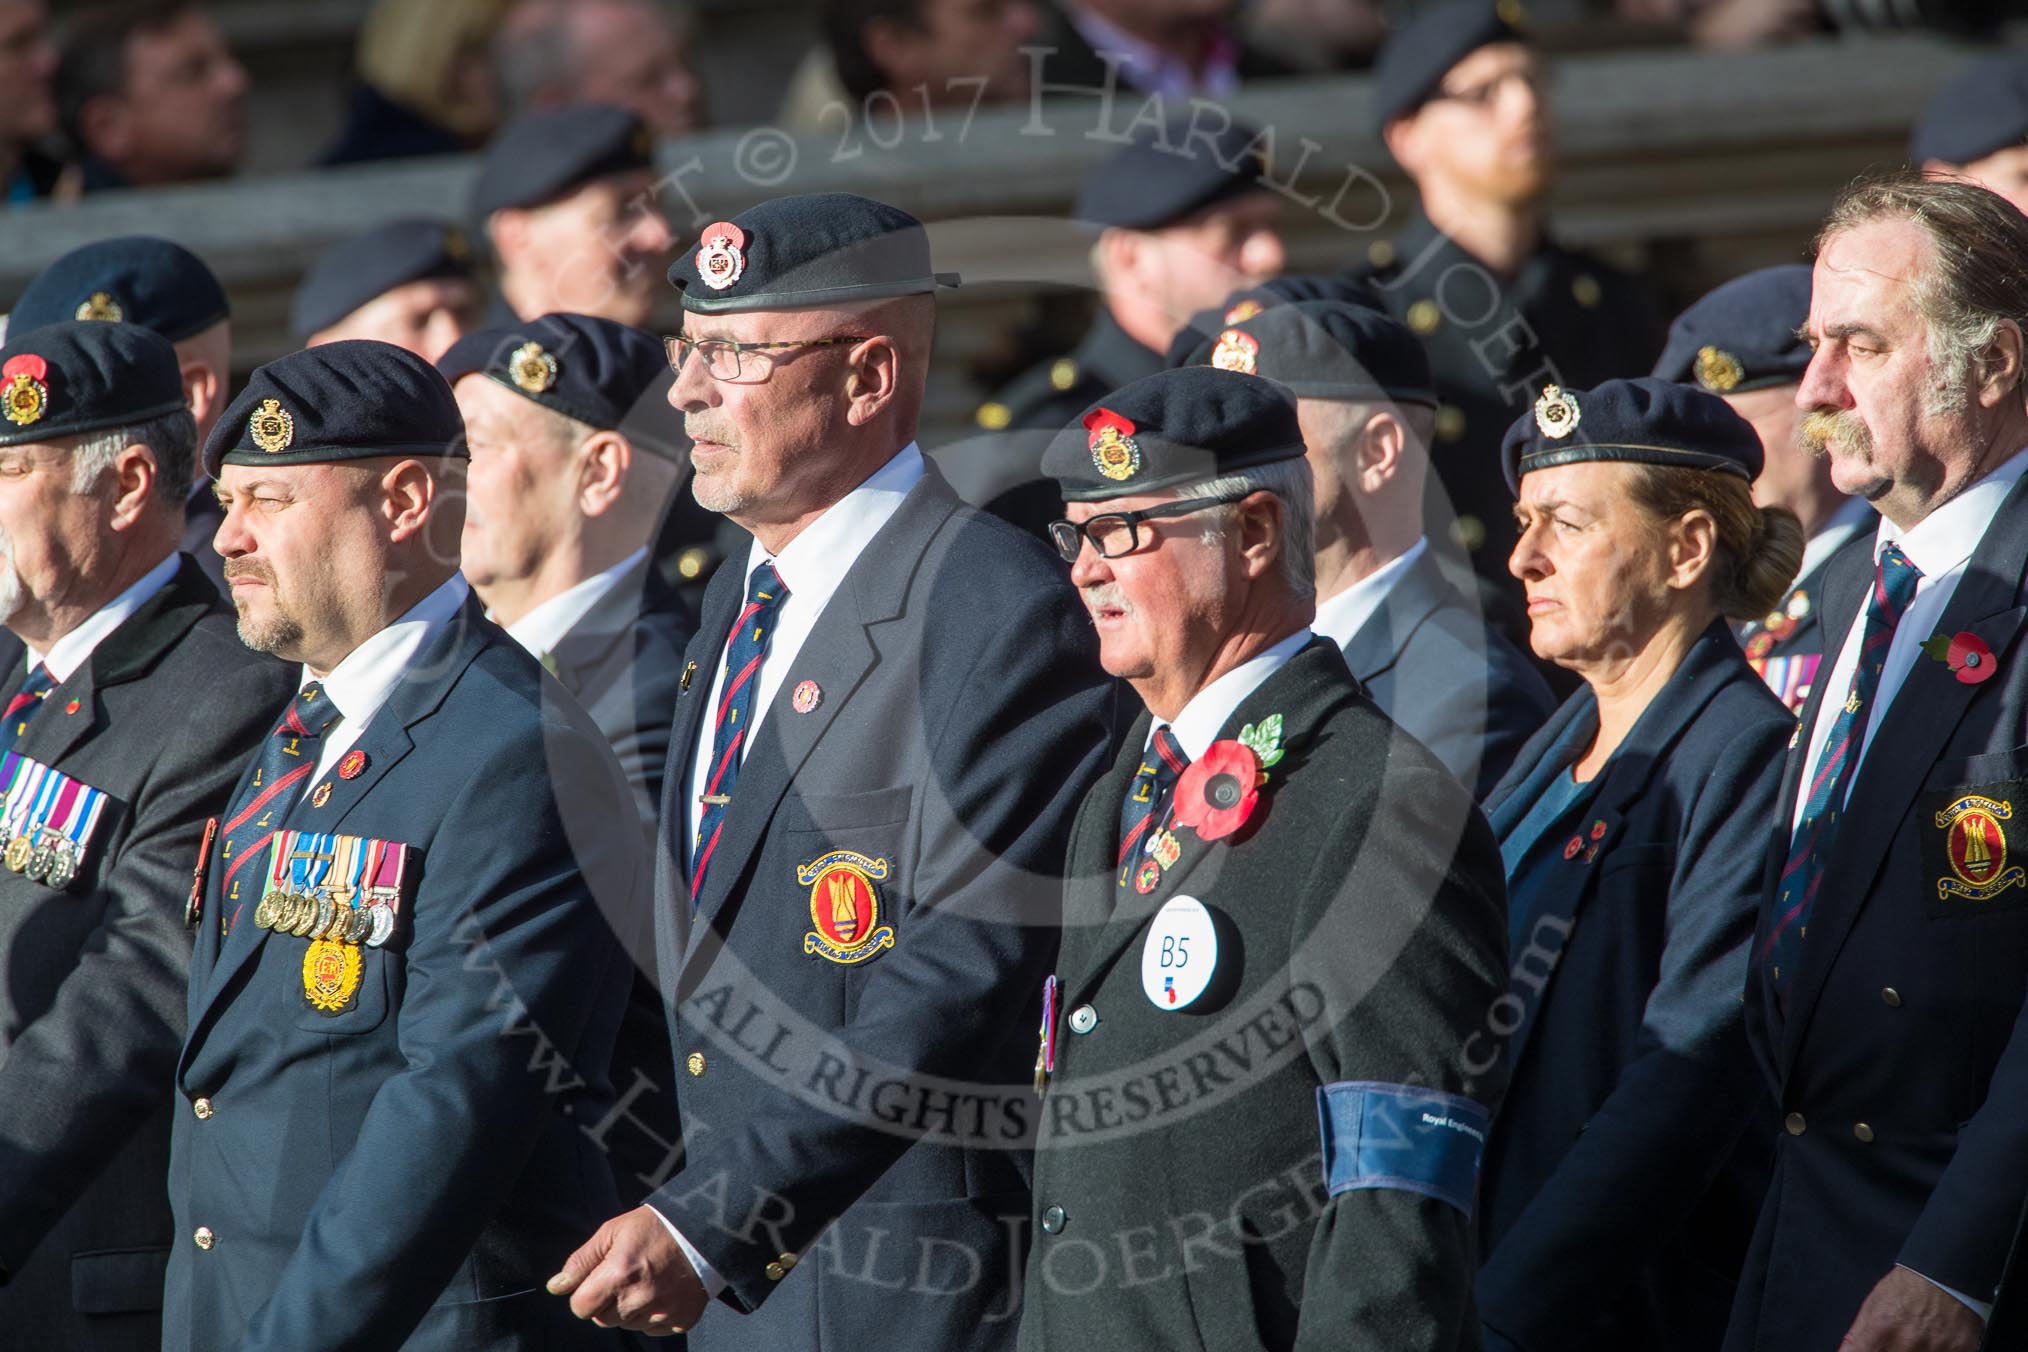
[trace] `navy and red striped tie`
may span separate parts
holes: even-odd
[[[30,722],[57,683],[44,665],[38,662],[29,673],[20,691],[9,701],[0,724],[10,729],[9,737],[17,743]]]
[[[713,716],[713,750],[695,835],[691,887],[693,910],[701,896],[705,874],[722,834],[725,816],[739,773],[746,732],[751,725],[760,672],[777,616],[789,593],[771,562],[762,562],[751,573],[746,603],[732,629],[724,659],[725,678]]]
[[[1922,573],[1895,544],[1888,544],[1881,552],[1866,615],[1860,651],[1847,699],[1842,704],[1812,770],[1802,815],[1794,833],[1778,888],[1775,919],[1756,954],[1783,1009],[1827,861],[1829,847],[1861,754],[1876,692],[1895,629],[1914,596]]]
[[[243,906],[239,893],[242,878],[251,882],[250,900],[256,900],[265,881],[264,862],[270,840],[318,763],[320,737],[341,715],[333,702],[323,696],[320,683],[313,681],[304,685],[264,744],[252,778],[223,821],[219,832],[221,872],[217,873],[221,915],[228,929],[234,922],[235,908]]]
[[[1137,848],[1143,846],[1149,833],[1160,823],[1162,810],[1180,775],[1189,763],[1189,759],[1167,725],[1156,729],[1122,804],[1118,861],[1119,881],[1122,885],[1127,881]]]

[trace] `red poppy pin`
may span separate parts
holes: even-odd
[[[1563,853],[1564,860],[1572,860],[1585,849],[1584,842],[1581,836],[1574,835],[1566,844]]]
[[[1206,842],[1229,836],[1246,822],[1257,802],[1261,760],[1251,748],[1236,739],[1213,742],[1204,755],[1191,763],[1182,773],[1176,784],[1174,818],[1178,825],[1191,827]]]
[[[1945,663],[1960,682],[1970,684],[1983,683],[1997,672],[1998,664],[1989,645],[1970,631],[1962,631],[1948,639],[1940,632],[1921,642],[1921,650],[1932,659]]]

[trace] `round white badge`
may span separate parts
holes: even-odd
[[[1176,896],[1162,906],[1151,923],[1142,953],[1141,970],[1145,996],[1160,1010],[1181,1010],[1191,1005],[1210,985],[1218,959],[1217,931],[1210,911],[1198,900],[1188,896]]]

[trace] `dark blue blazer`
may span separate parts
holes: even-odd
[[[1575,829],[1544,836],[1509,876],[1510,905],[1530,917],[1513,954],[1508,1004],[1489,1015],[1487,1033],[1465,1047],[1470,1063],[1503,1053],[1495,1034],[1509,1031],[1510,1089],[1492,1131],[1482,1183],[1480,1309],[1489,1332],[1526,1351],[1710,1349],[1721,1335],[1763,1176],[1742,1144],[1755,1098],[1739,1003],[1760,883],[1760,857],[1793,718],[1752,672],[1724,623],[1711,624],[1608,762]],[[1487,807],[1495,831],[1505,840],[1528,808],[1513,792],[1570,725],[1597,718],[1589,688],[1572,697],[1525,749]]]
[[[586,1131],[610,1101],[607,1066],[626,995],[625,956],[602,908],[628,906],[641,871],[637,817],[603,737],[567,699],[544,698],[542,669],[471,602],[430,642],[356,744],[367,764],[355,779],[328,775],[329,801],[305,794],[279,825],[400,841],[421,855],[403,901],[409,924],[382,948],[367,948],[355,1008],[327,1017],[303,999],[305,941],[255,927],[253,887],[222,899],[210,881],[191,973],[188,1038],[176,1069],[170,1195],[178,1229],[165,1300],[165,1349],[314,1352],[318,1349],[539,1350],[606,1347],[611,1336],[577,1320],[541,1286],[617,1206],[606,1155]],[[200,1225],[216,1234],[209,1250],[191,1240]]]
[[[711,730],[705,705],[744,591],[745,561],[719,570],[685,663],[657,864],[658,946],[677,1059],[685,1164],[650,1200],[728,1281],[721,1300],[690,1333],[693,1348],[973,1348],[1011,1345],[1023,1257],[1040,990],[1055,955],[1065,848],[1074,809],[1106,761],[1110,688],[1097,665],[1093,632],[1061,561],[1039,542],[962,503],[932,467],[847,572],[788,671],[744,761],[693,919],[683,833],[691,750]],[[813,864],[847,850],[877,874],[879,913],[865,933],[891,928],[892,944],[840,963],[810,945],[826,903]],[[793,693],[809,681],[819,697],[799,713]]]
[[[1995,675],[1980,683],[1961,683],[1944,664],[1920,656],[1871,735],[1853,782],[1782,1010],[1757,966],[1745,994],[1748,1031],[1782,1124],[1773,1130],[1774,1172],[1725,1346],[1767,1352],[1831,1352],[1875,1283],[1898,1263],[1978,1300],[1994,1300],[2028,1189],[2028,879],[2007,880],[2028,849],[2019,823],[2028,809],[2028,665],[2018,641],[2028,610],[2028,478],[2017,483],[1976,548],[1934,632],[1977,635],[1999,660]],[[1951,860],[1953,814],[1969,798],[1989,798],[2004,845],[1991,876],[2006,885],[1980,900],[1964,895]],[[1866,552],[1843,556],[1823,592],[1827,651],[1842,643],[1872,586],[1873,561]],[[1789,844],[1789,820],[1809,741],[1803,733],[1788,758],[1778,821],[1763,842],[1765,935]],[[1805,729],[1845,695],[1819,682],[1802,714]]]

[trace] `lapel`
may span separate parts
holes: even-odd
[[[549,655],[557,680],[574,695],[582,691],[616,646],[633,638],[637,619],[649,606],[664,602],[675,606],[673,594],[665,598],[656,595],[660,578],[653,576],[646,557],[620,576],[552,649]]]
[[[744,598],[746,572],[744,556],[717,569],[706,589],[700,624],[684,655],[686,680],[680,680],[671,733],[670,758],[665,775],[662,814],[674,872],[688,888],[690,853],[683,838],[689,829],[689,798],[697,741],[719,667]],[[686,903],[676,907],[682,924],[688,924],[691,907]]]
[[[1082,980],[1115,902],[1120,807],[1139,767],[1153,719],[1144,707],[1127,735],[1115,763],[1087,795],[1075,823],[1069,847],[1058,969],[1066,986]]]
[[[1792,1059],[1826,977],[1867,896],[1910,805],[1970,703],[1987,685],[1959,682],[1938,662],[1920,655],[1863,750],[1816,901],[1791,992],[1783,1035],[1783,1067]],[[2005,673],[2011,646],[2028,614],[2020,596],[2024,565],[2028,563],[2028,477],[2016,483],[1978,544],[1935,630],[1949,636],[1965,630],[1986,641]]]
[[[1399,576],[1378,605],[1345,646],[1346,659],[1356,679],[1365,685],[1395,665],[1416,630],[1447,602],[1450,584],[1444,580],[1426,547],[1424,554]]]
[[[683,946],[686,967],[736,886],[743,889],[747,869],[766,838],[767,827],[798,772],[881,657],[876,628],[903,616],[909,590],[931,541],[956,508],[957,499],[934,466],[927,466],[923,480],[913,488],[847,572],[785,673],[758,734],[745,755],[717,848]],[[810,679],[825,693],[816,709],[798,714],[790,704],[796,687]],[[717,632],[720,656],[733,616],[726,615]],[[901,641],[909,642],[928,617],[920,616]],[[679,830],[687,830],[687,815],[677,818]],[[698,714],[688,715],[694,736]]]

